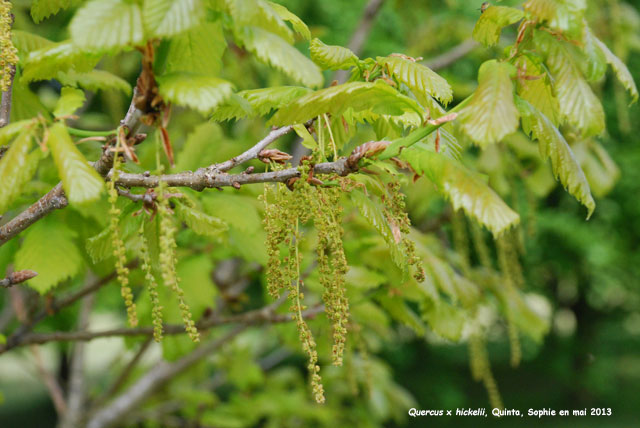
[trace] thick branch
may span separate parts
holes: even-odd
[[[158,186],[160,182],[164,182],[170,187],[188,187],[200,191],[206,188],[236,187],[245,184],[272,182],[285,182],[292,178],[300,176],[300,172],[295,168],[256,174],[228,174],[202,168],[193,173],[189,171],[170,175],[150,176],[143,174],[119,173],[116,184],[125,187],[145,187],[150,188]],[[337,161],[317,164],[314,168],[314,174],[336,174],[340,176],[345,176],[357,170],[350,166],[347,158],[342,158]]]

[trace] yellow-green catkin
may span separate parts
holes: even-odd
[[[152,272],[151,262],[149,254],[147,249],[148,245],[144,233],[144,223],[142,223],[139,232],[142,244],[140,250],[142,265],[142,269],[145,273],[145,280],[146,278],[148,292],[151,300],[152,308],[152,321],[154,329],[153,335],[155,342],[161,342],[163,335],[163,325],[162,308],[160,301],[157,282]]]
[[[453,239],[453,246],[460,259],[460,263],[462,270],[465,274],[469,274],[470,268],[469,241],[467,230],[467,222],[461,209],[453,213],[451,222]]]
[[[132,290],[129,284],[129,270],[126,265],[126,249],[119,230],[119,219],[122,211],[116,205],[118,198],[118,193],[115,184],[118,178],[119,159],[118,150],[121,141],[118,138],[114,155],[112,178],[107,184],[110,207],[109,212],[110,222],[111,242],[112,244],[116,270],[118,280],[121,286],[121,294],[124,300],[127,311],[127,315],[128,321],[131,326],[137,326],[138,322],[136,307]]]
[[[162,278],[165,285],[170,288],[177,298],[185,329],[192,341],[199,342],[200,335],[193,320],[189,307],[184,299],[184,292],[179,284],[179,279],[176,272],[177,259],[176,256],[176,249],[177,245],[175,239],[176,230],[169,201],[164,195],[166,188],[166,184],[161,182],[158,188],[157,199],[158,213],[160,225],[159,248],[160,246],[159,260]]]
[[[288,275],[290,279],[289,284],[289,298],[292,303],[290,307],[299,332],[299,336],[304,352],[309,356],[308,368],[313,395],[317,403],[325,403],[324,390],[321,377],[319,374],[320,368],[318,362],[317,346],[312,333],[308,325],[304,319],[302,313],[307,308],[301,303],[305,296],[300,290],[304,284],[300,276],[301,255],[299,249],[299,243],[301,236],[299,229],[299,220],[295,220],[295,229],[289,240]]]
[[[341,218],[342,208],[339,202],[341,191],[336,188],[313,188],[307,185],[306,191],[312,194],[306,199],[313,203],[314,224],[318,233],[318,244],[317,251],[319,278],[324,290],[323,297],[328,318],[332,321],[333,335],[333,341],[332,360],[334,365],[338,366],[342,365],[347,332],[347,324],[349,320],[349,303],[346,295],[345,276],[348,270],[348,264],[344,252],[342,240],[343,230],[341,224]]]
[[[488,394],[490,404],[492,408],[503,408],[502,400],[494,377],[491,370],[484,338],[481,333],[476,332],[469,337],[470,367],[473,379],[477,381],[482,381]]]
[[[487,269],[492,269],[493,267],[489,248],[486,242],[484,233],[481,227],[475,222],[471,222],[471,229],[473,242],[475,251],[481,266]]]
[[[10,1],[4,0],[0,0],[0,89],[3,93],[9,90],[17,62],[18,62],[17,50],[12,42],[11,35],[11,29],[13,22],[11,11],[12,5]]]
[[[515,241],[518,235],[513,231],[508,231],[498,238],[496,242],[498,256],[498,260],[502,275],[502,281],[505,288],[504,306],[506,311],[507,329],[510,344],[511,356],[511,365],[515,367],[519,366],[522,355],[518,329],[515,323],[514,318],[513,310],[509,302],[509,296],[517,293],[516,289],[524,286],[522,270],[518,256]]]
[[[416,252],[415,243],[407,237],[411,230],[411,223],[407,213],[404,194],[400,190],[401,184],[397,181],[392,181],[387,186],[388,194],[383,198],[385,215],[390,225],[398,230],[402,236],[401,241],[407,256],[407,261],[409,265],[414,267],[414,277],[416,281],[420,283],[425,280],[425,270],[421,259],[417,256]]]

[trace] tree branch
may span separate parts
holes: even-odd
[[[206,168],[202,168],[194,172],[189,171],[175,174],[155,176],[150,176],[143,174],[119,173],[116,184],[125,187],[145,187],[150,188],[157,187],[161,181],[172,187],[188,187],[201,192],[206,188],[236,187],[245,184],[272,182],[285,182],[294,177],[299,177],[300,173],[297,168],[290,168],[284,170],[252,174],[229,174]],[[350,166],[347,158],[342,158],[332,162],[321,163],[314,166],[314,174],[336,174],[340,176],[345,176],[357,170],[356,166]]]

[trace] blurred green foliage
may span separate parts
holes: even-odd
[[[607,113],[607,133],[599,139],[621,172],[615,186],[605,183],[615,173],[585,168],[598,205],[592,219],[585,221],[585,209],[553,181],[548,165],[517,155],[528,149],[517,134],[501,145],[516,149],[479,151],[464,140],[464,161],[487,175],[490,184],[524,219],[517,238],[525,250],[520,258],[527,291],[546,297],[538,306],[545,310],[550,301],[551,329],[541,344],[522,336],[522,365],[511,369],[508,326],[493,313],[489,314],[488,350],[494,374],[506,408],[579,409],[593,407],[611,407],[615,417],[579,419],[580,426],[630,426],[637,420],[640,385],[640,205],[638,198],[640,111],[637,105],[628,106],[629,99],[610,73],[595,86]],[[471,378],[467,346],[445,340],[431,322],[391,320],[384,312],[399,312],[398,305],[415,305],[399,299],[380,299],[378,285],[401,282],[401,277],[363,219],[356,219],[345,235],[345,252],[356,267],[348,274],[356,295],[373,298],[353,304],[353,316],[368,328],[352,331],[345,368],[322,367],[328,403],[322,407],[313,403],[307,390],[305,366],[295,326],[279,325],[248,331],[205,364],[196,367],[163,390],[131,426],[167,426],[176,421],[199,420],[202,426],[230,427],[339,426],[422,426],[435,420],[409,417],[406,410],[488,406],[486,389]],[[258,188],[246,187],[232,196],[227,191],[202,199],[202,204],[230,226],[225,243],[206,240],[185,229],[177,241],[187,249],[177,268],[196,319],[221,296],[210,275],[213,265],[231,257],[241,261],[237,273],[247,278],[241,301],[231,301],[231,310],[259,307],[268,302],[263,293],[264,281],[257,267],[266,263]],[[482,1],[452,0],[427,1],[387,0],[375,22],[360,58],[400,53],[430,59],[470,38]],[[188,153],[189,144],[216,139],[217,146],[178,158],[179,171],[230,158],[265,134],[262,120],[203,125],[199,113],[180,109],[169,130],[177,152]],[[420,243],[427,255],[435,248],[460,271],[465,268],[450,220],[456,216],[425,179],[407,186],[409,215],[417,230],[431,234]],[[640,2],[589,0],[591,27],[628,65],[636,81],[640,81]],[[346,45],[359,22],[365,2],[288,0],[280,2],[307,22],[313,35],[328,44]],[[30,382],[16,394],[9,394],[24,377],[0,375],[5,404],[0,407],[0,426],[54,426],[52,409],[44,404],[43,391]],[[516,38],[515,28],[508,28],[496,48],[479,47],[439,73],[451,83],[456,102],[474,91],[479,64],[497,55]],[[239,90],[287,84],[286,76],[231,48],[225,53],[222,77],[233,80]],[[128,97],[110,90],[90,93],[88,106],[74,126],[86,129],[107,129],[125,115]],[[53,41],[64,40],[73,11],[63,11],[36,26],[28,15],[29,1],[16,0],[16,29],[35,32]],[[55,80],[29,84],[30,91],[18,97],[12,120],[27,118],[30,104],[43,104],[52,111],[60,85]],[[111,341],[116,357],[92,364],[92,392],[98,393],[109,385],[115,371],[127,362],[122,356],[139,341]],[[86,211],[67,211],[53,214],[52,219],[81,226],[75,231],[84,241],[106,227],[106,219]],[[139,69],[140,53],[131,51],[102,59],[100,68],[122,77],[134,86]],[[101,326],[111,326],[123,321],[118,287],[110,285],[98,293]],[[186,337],[165,337],[162,348],[163,357],[174,361],[194,346]],[[49,318],[41,331],[70,330],[76,317],[73,310]],[[471,243],[475,225],[458,217],[467,236],[468,258],[477,266],[483,254]],[[314,321],[320,355],[330,355],[328,325]],[[47,353],[64,379],[67,345],[49,348]],[[44,174],[28,185],[31,192],[43,192],[58,180],[54,173]],[[473,418],[437,419],[437,426],[477,426],[483,423]],[[150,308],[145,290],[137,298],[143,324],[150,325]],[[17,249],[17,242],[0,248],[0,273]],[[0,356],[0,372],[23,366],[12,354]],[[142,145],[138,154],[143,164],[154,162],[156,147]],[[173,303],[164,310],[167,322],[180,322],[179,308]],[[110,272],[114,264],[105,260],[91,267],[98,276]],[[90,160],[99,157],[99,145],[86,144],[80,148]],[[313,290],[319,290],[317,274],[312,273],[306,284]],[[491,266],[499,267],[498,253],[489,245]],[[544,422],[549,426],[567,426],[564,420],[552,417]],[[531,191],[523,170],[536,176]],[[74,278],[67,287],[79,286],[83,278]],[[521,421],[505,420],[503,425],[521,426]],[[356,136],[357,141],[367,141],[371,132]],[[294,138],[287,138],[280,146],[290,148]],[[519,6],[519,1],[502,1],[501,5]],[[144,169],[128,166],[135,173]]]

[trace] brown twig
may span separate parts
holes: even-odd
[[[30,270],[22,270],[20,271],[12,272],[5,278],[0,280],[0,287],[8,288],[16,284],[18,284],[28,280],[38,275],[38,273],[34,271]]]
[[[68,201],[64,193],[62,183],[58,183],[55,187],[26,210],[19,214],[2,226],[0,226],[0,246],[4,245],[8,241],[33,224],[58,209],[64,208],[68,205]],[[137,130],[141,124],[139,122],[142,115],[133,104],[133,99],[125,118],[120,122],[129,129],[129,135],[133,135],[133,131]],[[111,168],[113,161],[113,157],[109,150],[105,150],[99,160],[95,162],[93,166],[102,177],[106,176]]]

